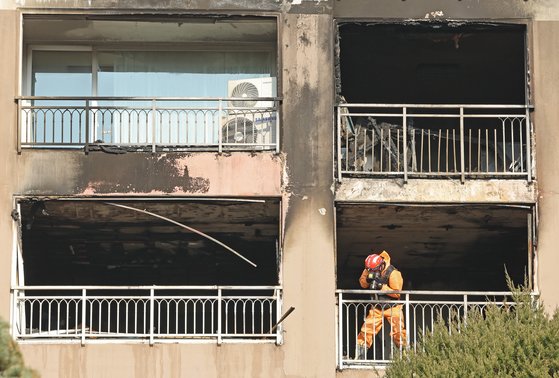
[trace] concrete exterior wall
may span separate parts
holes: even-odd
[[[16,170],[16,156],[13,152],[14,143],[16,136],[13,126],[16,119],[16,111],[13,96],[17,91],[17,62],[18,41],[17,32],[18,18],[16,12],[12,11],[0,10],[0,33],[3,37],[0,46],[0,55],[11,59],[0,59],[0,109],[0,212],[9,215],[13,207],[12,198],[15,183],[14,178]],[[9,216],[3,216],[0,223],[0,316],[5,319],[9,319],[9,293],[13,244],[12,220]]]
[[[88,345],[84,347],[77,345],[22,345],[21,349],[26,359],[26,364],[34,367],[41,373],[41,377],[57,377],[64,378],[87,377],[105,378],[120,377],[209,377],[276,377],[287,376],[282,365],[285,359],[284,350],[273,345],[254,344],[250,345],[224,345],[217,347],[213,344],[195,344],[155,345],[151,347],[143,345],[107,344],[109,345]]]
[[[366,0],[341,0],[334,3],[334,17],[341,18],[375,18],[399,20],[414,19],[440,19],[444,20],[461,19],[510,20],[522,18],[531,19],[554,19],[559,18],[559,10],[554,0],[503,0],[498,2],[474,0],[423,0],[414,2],[383,0],[375,1],[374,7]]]
[[[289,193],[285,223],[284,259],[283,263],[284,303],[296,307],[287,334],[299,335],[297,340],[286,340],[285,351],[285,373],[289,376],[332,376],[335,371],[335,345],[325,340],[335,340],[335,316],[324,316],[334,308],[335,268],[333,230],[332,154],[332,128],[333,87],[331,71],[333,55],[331,18],[327,15],[308,15],[286,14],[282,21],[283,70],[284,104],[284,126],[284,139],[283,150],[286,154],[286,166],[289,183],[286,189]]]
[[[557,232],[559,225],[559,168],[557,163],[559,159],[559,131],[557,127],[559,123],[559,109],[557,105],[559,101],[559,62],[557,58],[559,54],[559,21],[541,21],[534,24],[534,87],[536,110],[535,114],[536,136],[536,144],[539,178],[538,204],[539,208],[538,253],[537,271],[539,288],[546,308],[550,311],[559,306],[559,293],[557,289],[558,281],[556,271],[559,264],[559,236]]]
[[[285,307],[294,306],[296,311],[285,321],[285,345],[242,344],[218,346],[214,344],[146,345],[21,345],[26,362],[46,377],[107,377],[111,376],[160,377],[174,376],[233,377],[279,376],[302,377],[367,376],[371,371],[336,371],[335,329],[335,246],[334,201],[438,202],[445,192],[444,202],[539,203],[538,272],[539,289],[549,310],[559,304],[557,269],[559,265],[557,228],[559,224],[559,176],[556,172],[559,112],[557,108],[559,80],[559,21],[559,6],[552,0],[533,1],[506,0],[498,3],[469,0],[406,1],[378,0],[373,7],[370,0],[308,1],[206,1],[104,0],[89,2],[80,0],[30,1],[3,1],[0,13],[0,80],[0,316],[8,319],[12,234],[11,208],[14,195],[32,195],[247,196],[281,196],[284,201],[282,281]],[[282,154],[243,154],[219,155],[208,153],[154,155],[148,154],[107,155],[102,153],[26,151],[17,156],[14,97],[18,94],[18,8],[92,9],[93,2],[96,9],[113,10],[188,12],[204,11],[256,14],[262,12],[279,14],[282,104]],[[534,121],[537,131],[537,183],[509,181],[469,182],[463,185],[453,181],[412,181],[405,184],[397,180],[345,180],[336,188],[333,176],[333,110],[334,100],[333,57],[334,18],[357,18],[424,19],[428,18],[485,19],[528,19],[533,21],[533,90],[536,108]],[[146,180],[146,172],[151,172],[153,181]]]

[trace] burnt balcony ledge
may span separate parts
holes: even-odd
[[[336,202],[379,202],[402,203],[422,201],[432,203],[509,203],[526,204],[535,203],[537,199],[537,181],[529,183],[524,179],[504,179],[467,180],[462,184],[460,180],[444,179],[411,179],[406,183],[401,179],[388,178],[376,179],[345,178],[337,184],[336,195]]]

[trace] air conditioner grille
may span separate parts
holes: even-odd
[[[253,83],[249,82],[241,82],[234,87],[231,93],[231,97],[238,97],[245,98],[259,97],[258,89]],[[238,100],[240,101],[232,101],[233,106],[238,107],[254,107],[258,101],[254,100],[248,100],[244,101]]]
[[[252,121],[246,118],[242,117],[237,117],[230,119],[223,125],[222,136],[222,141],[226,143],[255,143],[255,132],[254,125]]]

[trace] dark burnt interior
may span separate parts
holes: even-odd
[[[359,289],[358,279],[364,265],[365,257],[371,253],[371,249],[375,252],[388,251],[395,266],[401,271],[404,278],[404,290],[508,291],[505,278],[505,269],[516,284],[524,283],[524,277],[528,272],[528,215],[532,209],[520,206],[463,205],[435,205],[415,206],[376,204],[338,204],[337,208],[337,286],[341,289]]]
[[[454,22],[450,23],[428,22],[410,22],[397,24],[351,23],[339,23],[339,60],[341,93],[349,103],[397,103],[420,104],[526,104],[526,67],[525,26],[516,24],[501,24]]]
[[[21,201],[23,255],[26,285],[277,285],[278,279],[279,199],[252,200],[202,200],[130,200],[126,201],[98,200],[73,200]],[[206,238],[162,219],[142,213],[109,205],[108,201],[154,213],[198,230],[224,243],[257,265],[256,269],[228,250]]]

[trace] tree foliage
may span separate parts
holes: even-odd
[[[466,326],[456,318],[448,324],[441,322],[436,323],[431,334],[427,333],[417,346],[417,351],[407,351],[401,358],[394,361],[385,373],[387,377],[545,377],[559,377],[559,313],[557,309],[551,317],[546,314],[540,301],[531,296],[526,284],[517,287],[508,279],[514,305],[508,306],[499,306],[494,303],[490,304],[483,313],[474,311],[469,312]]]
[[[11,337],[9,333],[9,325],[0,318],[0,377],[10,377],[33,378],[38,377],[38,374],[34,371],[24,366],[23,358],[17,345]]]

